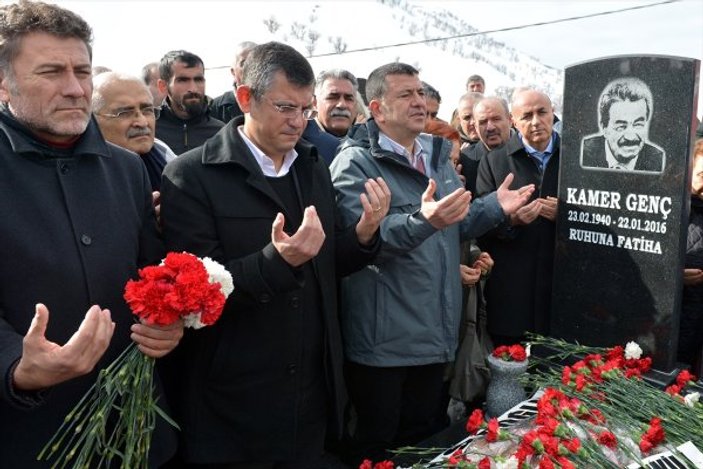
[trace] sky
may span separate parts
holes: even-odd
[[[55,2],[81,14],[94,28],[94,64],[137,75],[144,64],[157,60],[168,50],[182,48],[195,52],[203,58],[207,69],[208,94],[215,97],[231,86],[229,67],[233,46],[244,40],[265,41],[262,19],[274,14],[278,18],[300,17],[303,22],[314,11],[334,12],[319,16],[332,24],[328,26],[349,41],[349,48],[397,43],[406,40],[388,33],[384,25],[389,18],[374,22],[367,13],[382,10],[374,0],[290,0],[286,1],[196,0],[60,0]],[[701,59],[703,55],[703,0],[682,0],[631,11],[562,23],[523,28],[515,31],[490,33],[491,37],[532,56],[549,66],[561,68],[594,58],[626,54],[662,54]],[[659,3],[655,0],[602,1],[588,0],[509,1],[505,0],[409,0],[414,4],[426,8],[447,9],[481,31],[512,27]],[[362,76],[370,70],[363,61],[379,65],[383,62],[380,53],[373,55],[353,54],[329,59],[336,64],[355,63],[350,69]],[[401,47],[383,51],[391,60],[409,51]],[[423,54],[434,55],[436,50],[425,46],[422,52],[412,52],[419,62],[423,61]],[[311,59],[314,68],[329,66],[321,59]],[[703,113],[703,96],[699,96],[698,116]]]

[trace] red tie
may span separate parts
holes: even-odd
[[[415,163],[414,165],[415,169],[423,174],[426,174],[425,166],[423,158],[419,155],[415,157]]]

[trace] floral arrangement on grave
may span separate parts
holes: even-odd
[[[516,344],[512,345],[504,345],[496,347],[491,354],[495,358],[509,362],[521,362],[526,360],[529,356],[530,345],[524,347],[520,344]]]
[[[123,469],[146,469],[150,443],[157,415],[178,429],[177,425],[158,405],[154,390],[153,377],[155,360],[141,353],[133,341],[114,362],[100,372],[96,382],[68,415],[59,429],[41,452],[38,459],[52,461],[52,468],[113,467],[116,458],[120,458],[119,467]],[[139,280],[129,280],[125,287],[124,298],[137,318],[148,324],[166,326],[183,319],[185,327],[196,329],[214,324],[221,315],[226,299],[234,290],[232,277],[222,265],[209,258],[199,258],[191,254],[170,252],[158,266],[149,266],[139,270]]]
[[[650,370],[651,358],[642,356],[642,349],[634,342],[610,348],[591,347],[531,334],[529,338],[532,345],[539,345],[554,352],[550,357],[531,357],[532,372],[525,375],[522,381],[542,393],[537,403],[537,414],[535,418],[520,424],[503,427],[497,418],[486,419],[481,410],[475,410],[467,420],[466,429],[471,436],[449,456],[439,461],[415,464],[413,468],[514,469],[622,468],[634,463],[650,468],[642,459],[666,450],[685,460],[678,452],[677,447],[688,442],[703,450],[703,410],[695,376],[685,370],[679,373],[674,384],[662,391],[645,382],[641,376]],[[359,469],[392,469],[392,462],[373,463],[366,460]],[[398,453],[437,454],[442,449],[400,448]]]
[[[486,411],[491,416],[498,416],[526,399],[527,395],[520,381],[521,376],[528,370],[528,359],[530,352],[530,345],[524,347],[520,344],[498,346],[487,358],[486,362],[490,370],[491,378],[486,391]]]

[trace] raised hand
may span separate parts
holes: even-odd
[[[271,235],[272,243],[283,259],[289,264],[294,267],[298,267],[312,258],[317,255],[325,239],[325,234],[314,206],[310,206],[305,209],[302,222],[296,233],[290,236],[283,231],[285,219],[282,213],[278,213],[272,225],[272,231]]]
[[[514,213],[510,215],[510,221],[512,225],[526,225],[532,223],[539,215],[542,209],[542,203],[540,199],[536,199],[528,204],[521,207]]]
[[[509,173],[506,177],[497,190],[497,198],[500,205],[506,215],[511,216],[527,203],[535,189],[534,184],[530,184],[514,190],[510,190],[509,188],[514,178],[513,174]]]
[[[49,311],[42,303],[35,306],[35,315],[24,339],[22,355],[13,375],[13,386],[20,390],[34,390],[46,388],[91,372],[108,347],[116,325],[111,320],[110,311],[94,305],[88,310],[78,329],[63,346],[47,340],[45,335],[49,319]]]
[[[558,198],[549,196],[546,198],[539,198],[542,204],[542,208],[539,215],[551,221],[555,221],[557,216],[558,210]]]
[[[432,226],[439,230],[458,222],[462,220],[468,215],[471,198],[471,193],[462,188],[458,189],[436,202],[433,198],[436,188],[436,182],[430,178],[427,188],[422,196],[422,201],[420,210],[422,214]]]
[[[366,193],[360,195],[360,200],[362,205],[363,211],[360,219],[356,226],[356,231],[359,242],[363,245],[369,244],[380,224],[390,208],[391,194],[390,190],[384,180],[380,177],[376,179],[368,179],[365,184]]]

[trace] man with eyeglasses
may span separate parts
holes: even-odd
[[[342,348],[337,312],[337,279],[369,263],[378,248],[378,226],[389,207],[390,194],[383,180],[367,180],[357,196],[363,209],[357,221],[344,230],[338,227],[334,195],[328,167],[314,148],[300,138],[309,119],[314,118],[313,99],[314,74],[308,60],[288,45],[273,42],[253,47],[244,65],[242,82],[237,89],[237,99],[244,113],[199,148],[186,153],[167,165],[162,185],[162,217],[164,234],[169,250],[185,250],[220,261],[232,273],[236,287],[216,325],[188,334],[179,350],[180,402],[176,419],[182,428],[182,453],[186,467],[303,469],[323,467],[321,460],[328,419],[335,422],[329,433],[340,434],[346,397],[342,374]]]
[[[113,72],[106,72],[93,79],[93,111],[102,133],[106,140],[119,146],[132,151],[140,156],[147,169],[152,191],[160,191],[161,175],[166,164],[176,156],[168,146],[154,137],[155,124],[162,108],[153,106],[149,89],[139,78],[123,75]]]
[[[179,155],[202,144],[224,126],[223,122],[209,115],[208,102],[205,93],[205,84],[204,65],[199,56],[183,50],[175,50],[169,52],[162,57],[159,67],[160,78],[157,83],[159,90],[166,95],[162,104],[162,115],[156,126],[156,136],[167,144],[175,153]]]

